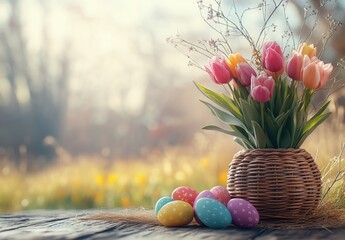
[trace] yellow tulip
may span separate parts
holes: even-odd
[[[315,48],[313,44],[308,45],[305,43],[304,43],[299,46],[298,53],[299,53],[303,55],[307,55],[310,59],[316,56],[316,50],[317,52],[316,46]]]

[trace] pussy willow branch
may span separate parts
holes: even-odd
[[[264,22],[264,24],[260,32],[256,41],[255,46],[258,46],[258,44],[263,33],[266,28],[267,25],[270,20],[279,7],[284,1],[285,0],[280,0],[280,1],[277,5],[276,1],[273,0],[274,6],[275,4],[274,8],[267,18]]]
[[[286,24],[288,28],[291,35],[292,40],[293,44],[293,48],[295,49],[296,48],[295,37],[294,39],[294,34],[291,27],[288,16],[287,17],[286,9],[288,5],[288,3],[285,3],[283,6],[283,10],[285,21]]]
[[[240,26],[225,15],[221,7],[221,1],[218,1],[217,3],[220,7],[220,11],[215,10],[217,9],[212,8],[213,11],[216,12],[219,17],[223,18],[225,22],[225,25],[234,32],[238,32],[240,34],[237,36],[243,36],[249,43],[253,42],[247,30],[243,25],[242,23],[242,26],[240,21],[239,25],[240,23]],[[233,2],[233,6],[236,14],[238,15],[235,2],[234,4]],[[225,41],[228,43],[227,39],[225,37]],[[221,25],[221,22],[217,22],[220,23]],[[231,52],[233,52],[232,49]],[[204,20],[206,20],[205,18]]]
[[[222,10],[221,5],[221,1],[219,1],[218,3],[217,1],[218,7],[218,12],[222,15],[218,16],[217,14],[217,23],[221,25],[224,25],[226,30],[226,35],[229,29],[229,22],[224,19],[223,16],[225,16]],[[230,51],[230,52],[234,52],[233,51],[230,45],[225,36],[223,36],[224,39],[226,44]],[[226,23],[222,23],[219,19],[223,19],[225,22]]]
[[[201,70],[205,71],[205,69],[201,67],[199,63],[193,58],[185,53],[185,52],[178,48],[180,47],[176,46],[174,47],[182,54],[188,58],[191,62],[190,62],[192,66],[199,68]]]
[[[211,58],[213,54],[209,51],[206,48],[206,50],[197,45],[182,39],[180,43],[177,43],[181,46],[183,46],[200,54],[208,58]]]
[[[254,49],[255,51],[256,49],[256,44],[255,46],[254,41],[247,29],[243,24],[243,19],[239,16],[236,5],[234,3],[234,7],[235,11],[234,12],[236,16],[239,23],[240,27],[239,27],[236,25],[240,30],[243,34],[249,43]]]
[[[232,51],[230,46],[226,38],[222,32],[217,29],[211,24],[210,25],[209,21],[207,21],[202,13],[201,8],[200,11],[200,15],[205,23],[212,29],[220,35],[224,40],[227,44],[229,48],[230,53]],[[211,7],[207,7],[213,9],[211,10],[217,13],[217,11]],[[204,6],[206,7],[207,6],[203,5]]]
[[[314,22],[314,24],[309,32],[309,33],[306,37],[303,42],[306,42],[311,36],[314,31],[316,26],[318,22],[319,16],[319,11],[317,11],[314,9],[312,10],[310,14],[308,14],[308,9],[311,9],[312,7],[309,2],[306,2],[306,4],[304,8],[304,11],[302,24],[299,30],[300,33],[304,32],[303,31],[303,29],[306,25],[307,20],[311,17],[316,15],[317,13],[318,15],[316,18]],[[300,34],[299,37],[298,41],[298,45],[300,45],[302,42],[302,34]]]
[[[323,54],[326,47],[326,46],[331,38],[335,33],[337,31],[338,27],[342,25],[342,23],[340,22],[335,21],[331,16],[329,16],[330,20],[329,18],[330,23],[330,27],[326,33],[323,34],[326,35],[322,37],[322,39],[323,45],[319,54],[320,59],[321,58]]]

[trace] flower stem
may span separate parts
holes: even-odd
[[[262,102],[260,103],[261,117],[261,122],[263,131],[265,131],[264,116],[264,103]]]
[[[234,96],[234,92],[230,84],[231,83],[227,83],[228,86],[232,95],[233,96]]]

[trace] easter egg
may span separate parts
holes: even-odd
[[[210,228],[218,229],[222,229],[227,227],[231,225],[232,219],[231,215],[228,209],[220,202],[214,199],[206,198],[201,198],[196,202],[194,207],[195,211],[195,214],[201,222],[205,225]]]
[[[195,190],[189,187],[184,186],[180,186],[174,190],[172,194],[172,198],[175,200],[179,200],[184,201],[188,203],[192,206],[193,206],[195,200],[198,195],[198,192]]]
[[[195,203],[200,199],[205,198],[209,198],[217,200],[216,199],[216,198],[212,193],[212,192],[208,190],[203,190],[205,191],[200,192],[195,200],[194,205],[195,207]],[[196,220],[198,224],[203,226],[204,225],[200,219],[199,219],[197,215],[195,215],[195,220]]]
[[[210,190],[216,198],[216,199],[222,203],[226,206],[229,201],[231,198],[229,192],[222,186],[215,186]]]
[[[155,215],[157,216],[158,213],[163,206],[168,203],[174,201],[174,199],[170,197],[163,197],[161,198],[156,202],[155,207]]]
[[[157,215],[157,218],[160,223],[165,226],[171,227],[175,227],[182,226],[189,224],[193,219],[194,215],[194,211],[192,207],[189,203],[180,200],[176,200],[168,203],[163,206],[159,211]]]
[[[256,208],[249,202],[243,199],[239,198],[236,198],[232,199],[228,202],[227,207],[231,214],[233,219],[233,224],[239,227],[245,228],[249,228],[254,227],[258,224],[259,220],[259,214]]]
[[[205,191],[200,192],[196,198],[194,203],[195,203],[200,199],[205,198],[209,198],[217,200],[217,199],[212,192],[208,190],[203,190]]]

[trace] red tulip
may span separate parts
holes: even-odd
[[[262,102],[266,102],[270,100],[273,95],[275,84],[274,79],[270,76],[268,76],[266,72],[262,72],[256,77],[252,75],[251,80],[251,95],[255,101]]]
[[[275,41],[270,41],[272,42],[268,42],[264,43],[261,58],[261,62],[263,67],[267,70],[271,72],[277,73],[281,73],[284,66],[283,67],[284,62],[284,58],[280,47]]]
[[[228,83],[232,80],[233,76],[229,67],[226,63],[226,61],[224,57],[219,57],[215,56],[210,59],[209,61],[209,65],[205,67],[206,72],[207,72],[213,81],[218,84],[224,84]]]

